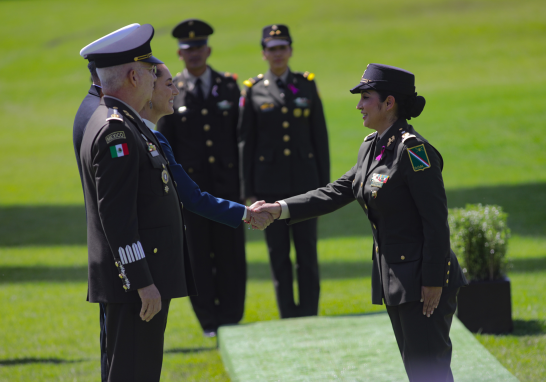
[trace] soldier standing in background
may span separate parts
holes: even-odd
[[[269,64],[269,69],[265,75],[261,74],[244,82],[246,86],[240,99],[239,144],[242,179],[242,195],[253,200],[262,199],[269,203],[290,196],[306,192],[329,183],[330,164],[326,124],[321,101],[314,80],[314,74],[292,72],[287,65],[292,53],[292,40],[287,26],[278,24],[264,27],[262,41],[263,57]],[[281,318],[318,315],[320,285],[317,255],[317,219],[311,219],[289,227],[284,223],[275,222],[265,231],[277,301]],[[295,244],[297,262],[296,266],[299,291],[299,305],[294,302],[292,264],[290,258],[290,230]]]
[[[208,45],[208,36],[213,33],[212,27],[201,20],[189,19],[178,24],[171,33],[178,40],[179,48],[178,53],[186,68],[173,79],[180,93],[174,100],[175,114],[163,117],[158,123],[157,128],[171,143],[176,161],[182,165],[192,179],[203,190],[223,199],[238,200],[240,195],[239,184],[237,142],[236,134],[238,115],[237,104],[240,92],[233,74],[217,72],[206,64],[212,50]],[[199,296],[191,296],[192,306],[206,336],[215,336],[219,325],[238,323],[243,318],[246,287],[246,266],[243,224],[234,229],[184,210],[187,232],[189,252],[193,266]]]

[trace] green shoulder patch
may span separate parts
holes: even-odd
[[[421,171],[427,169],[431,167],[430,162],[424,144],[423,144],[407,149],[407,150],[414,172]]]

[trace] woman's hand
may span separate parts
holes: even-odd
[[[428,318],[438,306],[441,297],[442,291],[442,287],[433,287],[421,286],[421,302],[423,302],[423,315],[427,315]]]

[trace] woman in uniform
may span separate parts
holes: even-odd
[[[402,358],[410,381],[453,381],[450,365],[452,350],[449,334],[459,288],[467,283],[454,253],[450,248],[447,202],[442,176],[443,160],[439,152],[406,121],[420,116],[426,100],[415,92],[414,74],[399,68],[369,63],[358,85],[351,89],[351,93],[361,95],[357,108],[363,114],[364,126],[376,131],[366,137],[360,148],[355,166],[335,182],[307,193],[261,206],[258,210],[268,211],[276,218],[287,219],[290,224],[329,213],[357,200],[372,225],[373,239],[372,303],[380,305],[385,302]]]
[[[312,73],[292,72],[288,66],[292,53],[292,38],[286,25],[277,24],[264,27],[262,31],[262,54],[269,67],[267,72],[245,81],[240,102],[240,118],[238,128],[243,199],[273,201],[322,187],[329,183],[330,168],[327,129],[322,105]],[[320,285],[317,252],[317,219],[309,219],[302,223],[288,228],[287,224],[273,223],[265,232],[278,307],[281,319],[318,315]],[[291,236],[296,250],[296,267],[299,300],[297,304],[294,297],[293,280],[294,268],[290,258]]]

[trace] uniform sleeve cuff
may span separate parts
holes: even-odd
[[[422,265],[422,285],[432,287],[440,287],[447,286],[446,277],[445,265],[441,263],[435,264],[426,263]]]
[[[290,212],[287,203],[283,200],[275,202],[278,203],[279,203],[282,209],[281,215],[280,215],[279,219],[289,219],[290,217]]]
[[[245,221],[248,220],[247,217],[249,208],[248,210],[248,207],[245,206],[245,208],[243,212],[242,219],[243,220]]]

